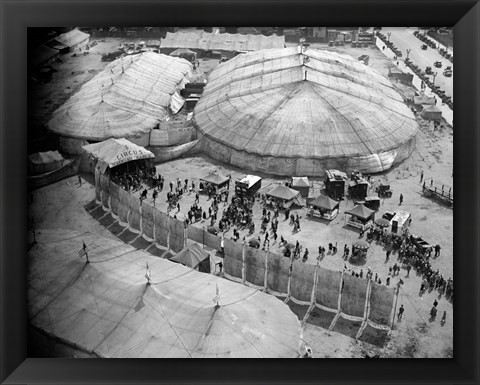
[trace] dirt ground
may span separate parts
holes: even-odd
[[[433,269],[438,269],[446,278],[453,277],[453,210],[421,195],[420,172],[424,171],[424,179],[433,178],[437,185],[453,186],[453,129],[434,130],[419,118],[420,129],[417,136],[417,147],[411,157],[400,165],[380,175],[374,175],[375,183],[385,180],[389,182],[394,193],[392,198],[382,200],[377,218],[386,211],[405,210],[412,214],[411,233],[421,236],[432,245],[440,244],[442,249],[440,257],[431,261]],[[361,357],[363,351],[377,352],[386,357],[428,357],[432,358],[451,357],[453,350],[453,304],[433,291],[419,296],[420,278],[412,271],[409,278],[404,270],[391,282],[395,285],[400,277],[405,282],[400,291],[397,307],[403,304],[405,308],[403,320],[396,324],[385,346],[379,348],[311,324],[306,324],[304,328],[304,340],[312,347],[315,357]],[[115,239],[113,235],[86,212],[83,206],[95,198],[93,186],[86,182],[79,187],[76,176],[35,191],[30,213],[34,217],[37,228],[59,228],[96,232],[108,238]],[[115,50],[125,40],[110,38],[92,48],[89,55],[73,57],[69,55],[61,56],[64,63],[55,65],[58,71],[50,83],[35,87],[33,92],[39,102],[33,116],[40,121],[47,122],[51,113],[85,82],[109,63],[101,61],[101,54]],[[306,209],[298,209],[301,220],[301,231],[294,234],[291,226],[280,216],[278,233],[291,242],[299,241],[302,246],[310,249],[310,258],[306,263],[316,263],[318,246],[327,246],[329,242],[338,242],[339,251],[359,238],[358,230],[345,226],[345,210],[353,207],[353,201],[343,201],[340,205],[340,214],[330,223],[306,218]],[[245,175],[243,170],[220,163],[205,156],[183,158],[157,165],[157,171],[166,178],[166,187],[157,200],[157,207],[166,212],[166,194],[169,182],[177,178],[194,180],[198,183],[198,179],[212,171],[228,174],[235,180]],[[341,270],[344,266],[357,272],[370,266],[385,283],[389,267],[396,262],[396,254],[385,263],[385,250],[374,242],[369,250],[366,263],[362,266],[354,266],[342,259],[341,254],[333,255],[327,254],[320,264],[328,269]],[[312,48],[321,48],[348,54],[356,58],[364,53],[370,56],[370,67],[386,75],[391,64],[376,48],[327,47],[316,43]],[[193,203],[195,194],[187,195],[181,199],[181,209],[179,213],[173,212],[180,219],[184,219],[189,208]],[[263,192],[289,179],[261,175]],[[429,322],[429,311],[435,298],[438,302],[439,316],[434,322]],[[313,185],[311,195],[318,196],[323,186],[322,180],[311,178]],[[260,225],[261,207],[258,202],[254,217],[257,232],[252,236],[257,238]],[[199,72],[208,72],[216,65],[216,61],[202,61]],[[414,89],[397,85],[402,95],[413,95]],[[447,313],[447,322],[443,327],[438,320],[445,309]],[[199,204],[207,210],[210,203],[202,196]],[[403,204],[399,208],[399,196],[401,192],[405,198]],[[271,250],[281,252],[277,245],[271,245]],[[196,226],[206,226],[208,223],[197,223]],[[225,236],[232,236],[231,229]],[[241,232],[241,237],[248,234]]]

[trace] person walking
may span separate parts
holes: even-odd
[[[404,308],[403,303],[400,308],[399,308],[397,320],[400,321],[402,319],[404,311]]]
[[[180,212],[180,203],[177,203],[177,213]]]
[[[446,311],[444,311],[442,316],[441,323],[443,326],[446,322]]]
[[[403,194],[400,194],[399,203],[400,206],[403,202]]]
[[[78,176],[78,183],[80,187],[82,185],[82,181],[79,173]]]
[[[407,266],[407,276],[408,278],[410,273],[411,267],[411,266],[409,263]]]
[[[420,183],[422,183],[424,174],[422,169],[420,176]]]

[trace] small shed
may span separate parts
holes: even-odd
[[[211,272],[210,256],[197,242],[192,244],[188,245],[173,257],[169,258],[170,261],[182,264],[200,272],[209,273]]]
[[[422,118],[429,120],[438,121],[440,121],[442,117],[442,112],[438,107],[434,105],[429,105],[431,106],[424,106],[424,107],[421,113]]]
[[[310,183],[309,182],[308,177],[292,177],[291,186],[291,188],[295,190],[300,192],[300,194],[303,198],[307,198],[309,194]]]
[[[229,189],[230,182],[230,178],[216,173],[211,173],[200,179],[200,190],[205,192],[209,192],[216,194],[222,194],[226,193]]]
[[[330,220],[332,220],[338,215],[339,209],[339,205],[340,203],[334,200],[327,196],[320,195],[309,204],[309,209],[308,213],[311,217],[316,216]]]
[[[374,222],[375,218],[375,211],[368,208],[362,204],[358,204],[350,210],[344,213],[350,216],[347,222],[347,215],[346,218],[346,224],[360,229],[365,230],[372,226]]]
[[[276,202],[280,208],[288,208],[294,204],[300,206],[304,206],[305,204],[300,194],[300,192],[283,185],[281,184],[265,195],[273,202]]]
[[[57,151],[49,151],[45,152],[40,152],[32,154],[28,156],[28,164],[30,173],[35,175],[44,174],[55,170],[61,168],[64,164],[64,159],[61,154]]]

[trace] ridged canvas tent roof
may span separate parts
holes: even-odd
[[[62,34],[50,40],[47,44],[54,47],[58,46],[69,47],[73,47],[82,42],[89,39],[90,35],[76,28],[72,30]]]
[[[211,173],[199,179],[202,181],[203,181],[216,185],[220,185],[228,181],[229,179],[228,177],[215,173]]]
[[[284,36],[278,36],[274,35],[270,36],[233,34],[225,33],[221,34],[204,32],[200,33],[188,32],[174,32],[176,33],[167,32],[166,37],[162,39],[160,48],[183,48],[207,50],[242,51],[255,51],[264,49],[279,48],[284,47],[285,41]]]
[[[291,189],[288,187],[283,185],[279,185],[268,193],[266,195],[271,196],[277,198],[286,200],[290,200],[294,198],[301,193],[298,192],[298,191]]]
[[[309,182],[308,177],[292,177],[292,186],[295,187],[310,187],[310,183]]]
[[[194,119],[199,130],[209,140],[253,155],[289,158],[306,158],[319,159],[359,157],[369,157],[376,166],[383,161],[380,154],[394,149],[414,138],[417,131],[417,124],[411,111],[388,79],[352,58],[332,52],[309,49],[301,53],[298,46],[289,48],[265,50],[240,55],[220,65],[210,74],[209,81],[195,109]]]
[[[28,297],[29,321],[33,326],[105,358],[263,358],[298,357],[302,341],[302,329],[297,317],[285,303],[270,295],[249,287],[208,274],[200,273],[180,264],[156,257],[121,242],[104,238],[90,233],[41,229],[38,243],[29,251]],[[89,248],[90,265],[78,258],[77,253],[84,239]],[[149,266],[152,284],[146,287],[146,262]],[[216,286],[219,290],[219,308],[215,309]]]
[[[99,141],[107,139],[134,136],[147,133],[161,121],[165,120],[170,114],[170,110],[175,114],[182,106],[184,101],[179,92],[189,81],[192,73],[191,64],[186,60],[152,52],[146,52],[136,55],[132,55],[118,59],[107,65],[104,70],[82,86],[79,91],[54,112],[48,124],[49,129],[64,136]]]
[[[116,139],[112,138],[99,143],[95,143],[83,146],[83,148],[97,158],[105,163],[110,167],[114,167],[127,162],[140,159],[155,158],[154,154],[146,149],[131,142],[124,138]]]
[[[312,206],[325,209],[332,210],[336,207],[339,206],[339,202],[336,201],[327,196],[320,195],[310,203]]]
[[[359,217],[363,219],[366,219],[372,216],[375,212],[375,211],[368,208],[361,203],[354,207],[350,210],[345,212],[347,214],[353,215]]]
[[[208,265],[208,272],[210,272],[210,254],[200,247],[197,243],[193,243],[188,245],[182,250],[174,256],[169,259],[170,261],[180,263],[185,266],[192,267],[190,268],[196,269],[202,262],[206,261]]]

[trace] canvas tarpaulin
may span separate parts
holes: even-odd
[[[119,193],[119,203],[118,207],[119,213],[118,213],[120,221],[124,223],[128,223],[128,216],[130,209],[130,195],[128,192],[121,188],[120,187],[118,191]]]
[[[343,278],[343,286],[341,304],[341,311],[346,314],[359,317],[363,317],[364,315],[367,287],[368,281],[364,279],[360,279],[352,276],[346,273]]]
[[[293,269],[291,281],[290,293],[293,298],[299,301],[306,302],[311,302],[311,298],[314,285],[314,281],[315,265],[310,264],[306,264],[298,261],[293,261]]]
[[[204,237],[205,241],[205,245],[218,251],[222,250],[221,249],[221,239],[220,237],[210,233],[207,231],[205,231]]]
[[[315,293],[316,303],[324,307],[335,310],[338,309],[338,301],[340,289],[341,279],[341,272],[329,270],[318,266],[317,273],[317,284]]]
[[[64,163],[64,159],[58,151],[48,151],[46,152],[40,152],[32,154],[28,156],[28,163],[29,169],[32,174],[41,174],[50,172],[62,167]]]
[[[394,289],[381,285],[372,282],[371,285],[370,306],[369,319],[375,323],[382,325],[389,325],[390,323],[391,312],[393,307],[394,293]]]
[[[386,169],[399,160],[399,154],[392,151],[403,146],[410,147],[411,140],[416,136],[418,125],[411,110],[406,106],[401,96],[394,88],[390,80],[349,56],[310,48],[299,53],[298,46],[254,52],[239,55],[215,68],[210,75],[202,96],[195,108],[194,120],[205,141],[223,145],[230,149],[249,154],[253,166],[263,157],[288,158],[297,166],[296,172],[303,172],[298,162],[316,160],[321,165],[344,163],[353,168],[356,162],[346,162],[354,156],[362,166],[362,171],[369,172],[369,167]],[[212,156],[220,158],[221,152],[212,152]],[[391,162],[387,154],[397,155]],[[307,176],[312,173],[305,170]]]
[[[170,261],[180,263],[184,265],[192,268],[202,272],[210,273],[210,257],[209,253],[202,249],[200,245],[196,243],[188,245],[173,257],[169,258]]]
[[[204,244],[205,239],[204,238],[204,230],[191,225],[190,224],[187,228],[187,238],[199,243]]]
[[[265,251],[247,246],[245,248],[245,280],[252,284],[263,288],[265,283]]]
[[[168,222],[169,216],[155,208],[155,239],[157,243],[165,247],[168,247],[169,231],[169,227]]]
[[[130,195],[130,211],[128,221],[130,227],[138,231],[141,231],[141,224],[140,203],[140,199],[133,195]]]
[[[110,185],[111,198],[110,201],[110,207],[112,211],[113,214],[117,216],[119,215],[119,191],[121,188],[116,184],[112,182]]]
[[[233,277],[237,278],[242,279],[243,253],[243,245],[239,243],[233,241],[229,239],[225,239],[224,242],[225,255],[224,262],[225,273]]]
[[[154,234],[154,208],[144,202],[141,207],[142,215],[142,228],[143,234],[144,234],[151,239],[154,239],[155,235]]]
[[[169,248],[175,252],[180,252],[184,247],[184,223],[177,219],[170,217],[168,219],[168,224],[170,233],[169,238]]]
[[[121,164],[141,159],[154,158],[154,154],[142,147],[135,144],[124,138],[115,139],[111,138],[102,142],[90,144],[83,147],[86,151],[112,168]]]
[[[288,288],[288,278],[290,266],[290,259],[270,252],[268,255],[267,268],[267,288],[270,290],[278,293],[287,294]]]
[[[56,230],[46,230],[42,239],[45,243],[40,242],[29,251],[30,269],[28,295],[28,318],[32,325],[63,340],[68,344],[73,344],[107,358],[165,358],[169,357],[216,358],[227,357],[262,358],[298,357],[301,344],[301,323],[285,304],[271,296],[248,287],[208,274],[202,274],[176,263],[152,256],[141,250],[136,250],[131,246],[93,234]],[[83,239],[97,251],[90,256],[92,263],[87,265],[72,252],[72,245],[80,245]],[[149,287],[145,285],[145,271],[147,262],[151,273],[152,283]],[[221,307],[215,310],[214,299],[218,287]],[[59,237],[54,242],[50,236],[54,231]],[[107,242],[109,247],[101,247]]]
[[[178,92],[190,80],[192,73],[192,66],[187,60],[150,52],[121,58],[109,63],[104,70],[96,75],[86,83],[61,106],[53,112],[52,117],[48,123],[49,129],[57,134],[69,137],[98,141],[112,138],[132,137],[150,132],[159,122],[167,119],[170,115],[168,110],[172,103],[172,95],[177,95],[174,104],[178,104]],[[173,106],[175,110],[179,107]]]

